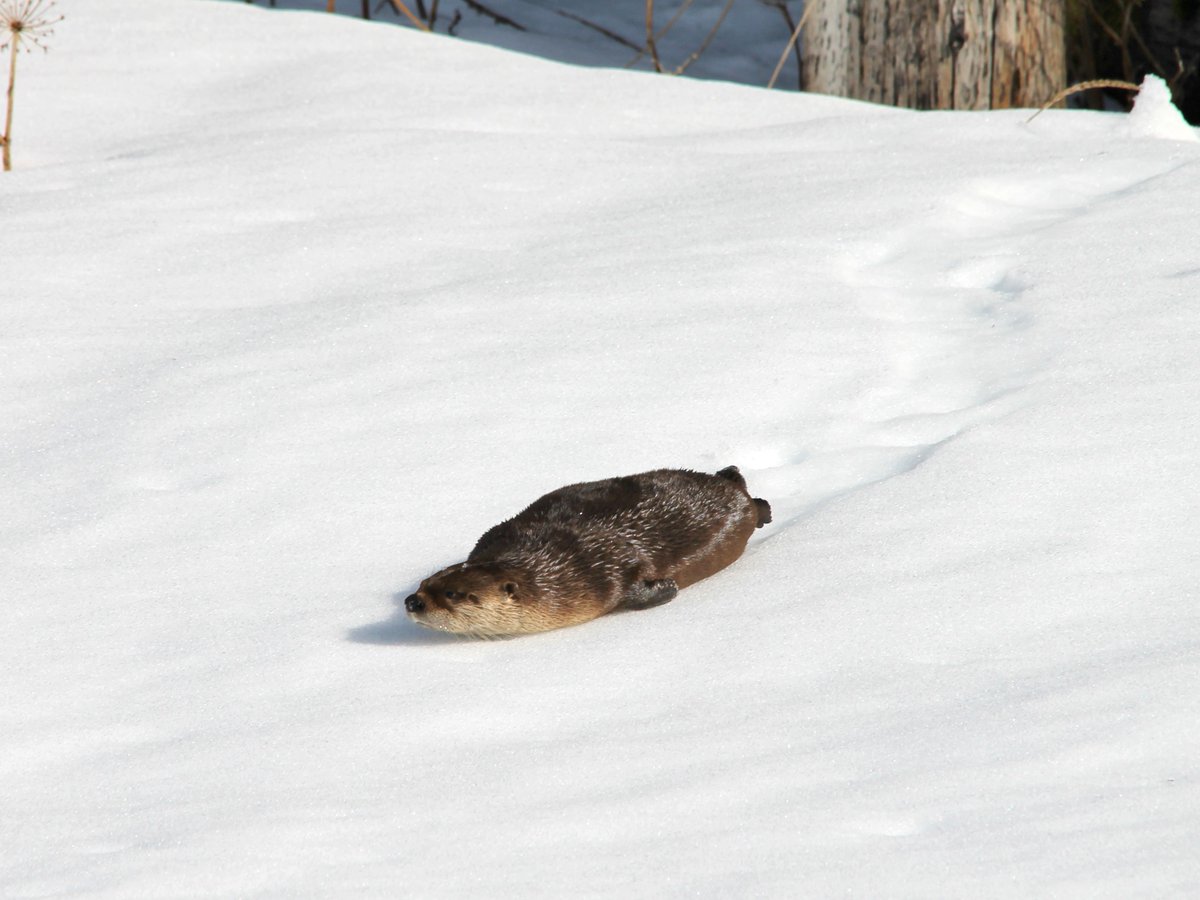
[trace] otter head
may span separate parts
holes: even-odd
[[[405,599],[405,608],[410,618],[417,623],[440,631],[486,637],[521,633],[530,629],[523,626],[522,602],[529,598],[529,580],[523,571],[497,563],[460,563],[444,569],[425,579],[415,593]]]

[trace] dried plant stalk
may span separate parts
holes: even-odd
[[[409,20],[414,26],[420,30],[428,32],[430,29],[428,25],[414,14],[405,4],[402,0],[390,0],[392,7],[400,14]]]
[[[646,37],[646,47],[650,55],[655,71],[660,73],[664,71],[659,57],[655,38],[654,27],[654,0],[646,0],[645,9]]]
[[[674,70],[674,74],[680,75],[707,50],[708,46],[711,44],[733,4],[733,0],[726,0],[726,3],[713,26],[698,49],[691,54],[685,61]]]
[[[1061,90],[1035,112],[1026,120],[1026,124],[1055,104],[1076,93],[1095,88],[1111,88],[1127,90],[1136,93],[1140,90],[1140,86],[1131,82],[1113,79],[1095,79],[1075,84]]]
[[[47,51],[45,41],[53,32],[52,26],[62,20],[62,16],[53,14],[54,0],[0,0],[0,41],[0,50],[8,49],[10,54],[4,125],[4,130],[0,137],[0,160],[4,171],[11,171],[12,125],[17,55],[23,44],[28,52],[35,46]]]
[[[788,56],[798,39],[810,15],[819,4],[821,0],[807,0],[802,14],[793,31],[787,44],[784,49],[767,85],[768,90],[772,89],[786,62]]]
[[[684,0],[672,15],[665,25],[656,32],[655,37],[656,42],[664,37],[692,4],[695,0]],[[638,63],[647,51],[645,44],[641,46],[633,45],[605,30],[606,35],[618,40],[637,51],[633,58],[624,64],[624,68],[630,68]],[[594,24],[581,20],[582,24],[599,29]]]
[[[6,109],[4,129],[0,137],[0,156],[2,156],[2,163],[3,171],[11,171],[11,158],[10,139],[12,123],[13,99],[15,80],[17,50],[15,44],[11,47],[8,84],[6,94]]]

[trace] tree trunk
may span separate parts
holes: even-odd
[[[1064,0],[807,0],[817,5],[803,35],[804,83],[808,90],[916,109],[977,109],[1039,106],[1065,85]]]

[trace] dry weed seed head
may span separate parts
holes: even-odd
[[[27,51],[36,46],[44,50],[48,49],[44,41],[53,34],[53,26],[63,19],[63,15],[54,14],[55,0],[0,0],[0,50],[10,47],[10,52],[14,52],[25,42]]]
[[[46,39],[53,33],[53,26],[62,20],[63,16],[54,14],[54,0],[0,0],[0,50],[8,49],[10,55],[8,72],[3,129],[0,133],[0,167],[6,172],[12,169],[12,134],[13,108],[17,53],[23,42],[28,53],[35,46],[47,51]]]

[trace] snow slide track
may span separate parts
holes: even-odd
[[[1028,335],[1037,318],[1024,302],[1024,293],[1036,284],[1036,276],[1020,267],[1021,242],[1040,231],[1063,226],[1106,200],[1134,191],[1180,167],[1131,178],[1127,168],[1109,172],[1096,160],[1074,180],[1016,176],[971,179],[942,199],[933,213],[897,227],[888,239],[847,252],[840,263],[840,276],[885,349],[876,383],[863,391],[852,415],[833,425],[818,453],[748,452],[747,468],[766,468],[767,492],[779,497],[777,521],[784,523],[806,517],[829,502],[914,469],[943,444],[969,429],[1018,407],[1021,393],[1045,366],[1052,349]]]

